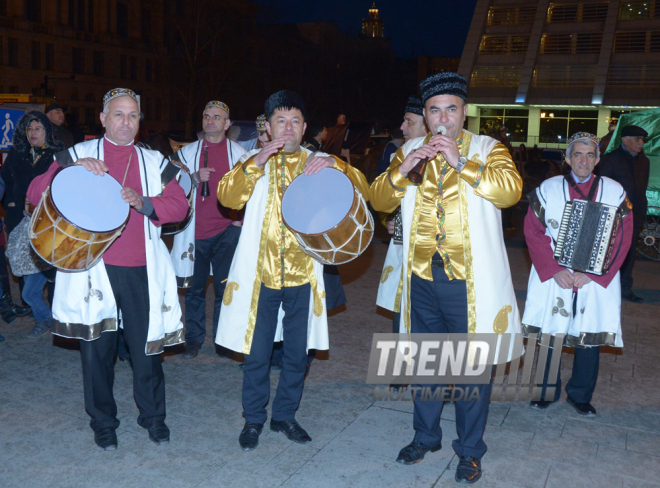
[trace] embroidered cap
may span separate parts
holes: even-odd
[[[420,82],[421,95],[422,103],[425,105],[430,98],[440,95],[451,95],[458,96],[467,103],[467,82],[466,78],[459,74],[454,72],[439,72],[428,77]]]
[[[592,144],[597,147],[599,146],[599,139],[594,135],[590,133],[584,132],[577,132],[571,136],[568,140],[567,152],[568,154],[568,147],[577,142],[586,142]]]
[[[404,114],[405,113],[412,113],[423,117],[423,108],[422,99],[417,96],[410,96],[408,99]]]
[[[213,100],[213,101],[208,102],[205,108],[205,110],[209,108],[213,108],[214,107],[219,108],[223,110],[227,113],[228,117],[230,115],[230,111],[228,106],[223,102],[217,100]]]
[[[139,104],[138,99],[136,94],[133,90],[125,88],[115,88],[106,93],[103,98],[103,107],[105,108],[110,101],[116,98],[123,96],[128,96],[132,98]]]
[[[256,130],[259,132],[266,132],[266,124],[265,126],[266,120],[266,114],[262,114],[257,117],[256,122]]]

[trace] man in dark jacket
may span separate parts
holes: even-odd
[[[52,125],[54,139],[61,142],[65,146],[66,150],[74,145],[74,139],[71,133],[65,125],[65,116],[62,107],[59,105],[54,103],[47,106],[45,113]]]
[[[644,138],[649,135],[645,130],[637,126],[627,126],[622,129],[621,146],[615,150],[603,156],[597,169],[600,175],[608,177],[616,181],[622,185],[633,207],[633,238],[626,260],[621,268],[621,291],[623,299],[636,303],[640,303],[644,300],[632,292],[632,270],[634,265],[636,250],[636,242],[639,237],[645,218],[648,204],[646,194],[646,189],[648,185],[650,164],[648,158],[643,154],[642,150],[644,143]]]

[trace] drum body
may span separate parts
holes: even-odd
[[[95,265],[112,242],[120,235],[128,220],[130,207],[121,197],[121,186],[118,181],[108,174],[102,176],[96,175],[79,165],[59,169],[42,197],[31,218],[29,230],[30,242],[36,253],[49,263],[58,268],[71,271],[80,271],[89,269]]]
[[[323,264],[344,264],[356,258],[367,248],[373,236],[374,222],[365,200],[347,176],[340,171],[333,168],[324,168],[319,173],[312,175],[303,174],[294,179],[285,192],[282,201],[282,213],[284,224],[296,237],[303,251]]]
[[[193,192],[192,177],[188,172],[181,170],[177,176],[177,180],[184,191],[189,204],[189,209],[185,219],[179,222],[166,224],[161,227],[161,235],[169,235],[176,234],[186,229],[190,223],[194,211],[192,199],[193,197]]]

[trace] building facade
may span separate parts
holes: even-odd
[[[98,128],[102,97],[109,89],[120,86],[134,89],[141,96],[141,109],[145,116],[145,125],[151,129],[167,129],[169,125],[169,85],[167,81],[168,59],[164,42],[165,28],[164,21],[166,1],[161,0],[1,0],[0,6],[0,93],[25,93],[37,96],[52,97],[92,131]]]
[[[559,0],[478,0],[458,71],[469,79],[470,106],[467,126],[474,132],[487,134],[503,125],[507,127],[511,141],[544,147],[565,147],[566,138],[576,131],[588,131],[601,137],[606,134],[610,120],[626,112],[660,106],[660,0]]]

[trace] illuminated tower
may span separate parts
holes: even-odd
[[[379,12],[375,5],[375,0],[371,9],[369,9],[369,17],[362,20],[362,34],[367,37],[378,38],[384,38],[384,21],[378,17]]]

